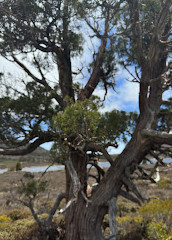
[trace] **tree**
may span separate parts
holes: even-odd
[[[162,164],[162,156],[170,152],[169,146],[172,145],[172,135],[169,128],[163,128],[166,132],[159,131],[158,119],[162,103],[162,93],[171,87],[171,67],[168,63],[168,54],[171,49],[170,30],[170,13],[171,1],[138,0],[118,1],[87,1],[67,0],[48,1],[40,0],[32,1],[16,0],[18,1],[4,0],[1,4],[0,16],[1,24],[0,36],[1,42],[1,55],[7,59],[14,62],[22,68],[29,78],[25,91],[20,92],[8,86],[4,95],[1,99],[1,125],[0,132],[1,140],[8,145],[8,149],[4,149],[0,152],[5,155],[22,155],[33,151],[42,143],[52,141],[60,142],[67,150],[67,155],[65,163],[66,169],[66,197],[68,204],[66,211],[66,236],[68,240],[81,240],[105,239],[101,230],[101,224],[104,216],[110,207],[109,202],[120,194],[130,199],[137,201],[143,198],[129,177],[137,168],[147,179],[151,179],[139,164],[151,153],[156,159],[158,164]],[[127,69],[134,64],[136,73],[133,79],[140,85],[139,102],[139,115],[135,129],[130,140],[121,154],[114,161],[105,149],[109,145],[108,141],[98,138],[104,133],[97,134],[92,116],[98,116],[91,103],[88,104],[87,99],[91,99],[94,91],[100,83],[104,86],[105,92],[114,85],[114,77],[117,62]],[[80,88],[74,81],[74,76],[78,73],[72,70],[72,62],[76,56],[82,54],[82,49],[85,33],[81,33],[82,25],[87,26],[91,39],[96,38],[99,44],[92,57],[92,63],[88,65],[87,81],[84,87]],[[106,174],[102,173],[95,190],[89,199],[86,192],[87,186],[87,174],[88,154],[91,150],[92,153],[102,152],[111,165]],[[75,120],[79,117],[80,131],[69,131],[69,116]],[[58,81],[53,84],[47,79],[54,65],[58,68]],[[117,133],[113,133],[104,137],[112,142]],[[87,132],[90,126],[94,131]],[[30,61],[30,67],[24,63]],[[52,120],[53,114],[58,116]],[[31,71],[34,67],[38,72]],[[86,104],[85,109],[80,106]],[[79,111],[75,107],[81,107]],[[129,192],[124,190],[123,185]],[[77,127],[78,122],[74,121]],[[95,162],[96,168],[100,171]]]

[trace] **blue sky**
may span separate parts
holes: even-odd
[[[103,112],[110,111],[114,109],[123,110],[128,112],[133,111],[139,111],[138,105],[139,89],[139,84],[128,81],[128,79],[132,79],[131,78],[129,74],[125,69],[119,68],[119,70],[116,74],[116,84],[115,91],[111,90],[108,91],[105,102],[104,103],[104,107],[105,108],[100,111]],[[17,85],[20,90],[21,86],[19,82],[20,77],[23,77],[23,74],[19,68],[14,64],[5,60],[1,57],[0,58],[0,72],[9,71],[16,77],[16,75],[18,79],[17,84],[14,82],[15,87]],[[118,149],[111,148],[110,151],[111,154],[117,154],[121,152],[124,148],[126,144],[120,143]],[[100,87],[98,87],[94,92],[95,95],[97,95],[102,99],[104,98],[105,90]],[[166,99],[170,97],[171,96],[172,98],[172,91],[170,90],[166,92],[165,91],[163,98]],[[83,62],[85,58],[86,63],[87,62],[91,60],[90,52],[88,56],[88,50],[87,48],[87,53],[85,57],[84,55]],[[46,143],[41,146],[49,150],[52,144],[50,141],[50,143]],[[56,72],[52,72],[52,76],[57,74]],[[74,64],[78,61],[76,60],[75,59]]]
[[[138,105],[139,89],[139,84],[128,81],[129,79],[131,80],[132,78],[128,72],[123,68],[118,66],[119,71],[116,74],[115,80],[116,84],[115,91],[111,90],[108,91],[105,102],[104,103],[105,107],[100,111],[103,112],[110,111],[114,109],[123,110],[128,112],[133,111],[139,111]],[[87,35],[85,35],[85,41],[83,53],[82,57],[80,56],[72,58],[72,63],[73,71],[78,71],[76,70],[84,65],[88,65],[92,60],[92,56],[93,52],[97,50],[101,40],[94,38],[90,40],[89,36],[90,32],[88,31]],[[13,81],[14,86],[17,86],[20,90],[22,87],[19,80],[23,78],[26,79],[29,78],[14,64],[5,60],[0,56],[0,72],[8,71],[16,78],[17,76],[18,81]],[[74,81],[79,81],[83,87],[88,77],[88,73],[86,67],[83,71],[85,76],[85,80],[81,74]],[[94,91],[94,94],[99,96],[102,100],[104,97],[105,91],[99,87]],[[48,74],[48,78],[54,81],[57,77],[57,70],[55,69]],[[119,153],[124,149],[124,144],[120,144],[119,149],[111,149],[110,153]],[[168,91],[162,96],[166,99],[172,95],[172,91]],[[47,149],[50,149],[52,143],[46,143],[41,146]],[[29,69],[33,71],[36,75],[36,71],[29,66]],[[134,68],[131,67],[130,70],[134,72]],[[82,27],[85,28],[85,26]]]

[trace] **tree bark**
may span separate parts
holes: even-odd
[[[110,239],[112,240],[116,240],[117,232],[118,234],[117,223],[116,219],[117,211],[117,198],[112,198],[109,202],[109,219],[110,235]]]
[[[62,98],[64,102],[63,105],[66,106],[65,101],[66,96],[68,96],[74,100],[74,92],[72,84],[72,74],[71,65],[70,54],[70,50],[67,48],[63,50],[61,48],[57,53],[57,63],[59,74],[59,83],[62,94]]]

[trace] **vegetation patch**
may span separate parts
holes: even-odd
[[[161,188],[169,188],[170,187],[169,182],[167,179],[163,179],[159,181],[158,182],[158,187]]]

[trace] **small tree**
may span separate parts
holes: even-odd
[[[49,212],[46,217],[43,217],[39,216],[39,208],[37,211],[35,208],[35,201],[39,198],[41,193],[46,191],[47,186],[47,182],[42,179],[42,175],[39,179],[36,179],[34,175],[30,173],[24,173],[23,178],[22,177],[20,186],[15,190],[15,197],[13,191],[12,194],[13,200],[14,200],[29,208],[32,214],[32,215],[40,228],[41,235],[42,239],[44,239],[55,240],[57,236],[59,236],[57,229],[52,220],[55,213],[61,201],[65,198],[66,194],[64,193],[59,194],[57,198]]]
[[[20,161],[19,160],[16,164],[16,171],[18,171],[22,170],[22,166]]]

